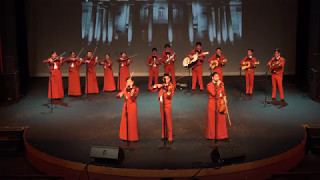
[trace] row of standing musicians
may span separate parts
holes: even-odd
[[[165,49],[160,58],[157,54],[157,48],[152,48],[152,54],[147,59],[146,63],[149,67],[149,76],[148,89],[151,91],[159,91],[158,99],[160,103],[160,111],[162,123],[162,139],[167,139],[171,142],[173,141],[172,124],[172,108],[171,104],[176,85],[174,71],[174,64],[176,60],[176,54],[170,48],[170,44],[165,44]],[[98,57],[94,56],[92,52],[88,50],[86,59],[78,58],[75,52],[71,52],[71,56],[65,59],[58,57],[56,52],[52,52],[51,57],[43,61],[44,64],[48,64],[50,71],[48,98],[53,99],[59,99],[64,97],[64,93],[61,73],[60,68],[64,63],[68,63],[69,69],[69,82],[68,95],[73,96],[81,96],[81,91],[79,69],[82,64],[86,64],[87,68],[85,92],[89,94],[99,93],[95,67],[98,63]],[[216,53],[209,58],[208,62],[212,71],[211,75],[212,81],[207,84],[208,96],[205,137],[208,139],[224,139],[228,138],[226,121],[227,107],[227,101],[224,89],[223,76],[223,68],[228,61],[222,54],[221,48],[216,48]],[[124,103],[120,125],[119,139],[133,141],[139,141],[137,121],[137,109],[136,105],[139,88],[135,86],[134,81],[130,76],[129,67],[131,60],[124,51],[117,60],[120,68],[118,82],[118,90],[121,91],[117,94],[117,98],[124,97]],[[281,101],[284,101],[282,82],[285,59],[280,56],[280,49],[274,49],[274,56],[267,64],[272,75],[272,99],[276,99],[276,88],[278,87],[280,94]],[[204,89],[202,79],[202,66],[205,61],[207,52],[203,52],[201,42],[197,42],[195,47],[184,60],[195,63],[192,67],[192,89],[196,89],[197,80],[200,87],[200,91]],[[248,55],[241,60],[240,64],[246,72],[246,94],[251,95],[253,91],[254,74],[254,70],[259,63],[253,55],[253,49],[248,49]],[[104,60],[99,63],[104,69],[104,91],[115,91],[116,89],[112,69],[112,61],[108,53]],[[158,84],[158,68],[163,62],[164,68],[163,83]],[[194,57],[198,60],[193,61]]]

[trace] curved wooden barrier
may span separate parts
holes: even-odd
[[[26,152],[26,158],[35,168],[49,175],[58,176],[63,176],[66,180],[86,179],[90,178],[95,180],[104,179],[149,179],[171,178],[178,179],[188,179],[196,175],[197,179],[263,179],[271,177],[271,175],[275,173],[286,172],[294,167],[303,159],[304,155],[306,139],[306,133],[305,137],[300,144],[284,153],[260,160],[235,165],[223,166],[219,169],[210,168],[198,169],[167,170],[154,170],[140,169],[118,168],[90,165],[87,168],[88,175],[85,170],[86,164],[66,160],[55,157],[40,151],[31,146],[28,142],[25,135],[27,130],[27,127],[24,133],[24,141]]]

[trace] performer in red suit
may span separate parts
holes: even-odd
[[[254,68],[255,70],[257,61],[255,57],[253,57],[253,49],[248,49],[248,56],[245,57],[241,60],[240,65],[243,67],[247,67],[244,69],[246,72],[246,94],[248,95],[252,95],[253,91],[254,83]]]
[[[174,64],[176,60],[176,56],[175,52],[174,52],[170,50],[170,46],[169,44],[165,44],[165,50],[162,54],[162,61],[164,64],[164,72],[171,75],[172,79],[172,81],[175,88],[176,86],[175,72],[175,68]]]
[[[192,68],[192,90],[195,90],[196,88],[196,84],[198,79],[198,83],[200,87],[200,90],[204,90],[202,77],[203,67],[203,62],[205,62],[205,55],[203,55],[204,51],[200,49],[202,45],[201,42],[197,42],[196,44],[196,48],[192,50],[189,54],[190,59],[193,55],[198,54],[198,61],[196,65]]]
[[[172,119],[172,100],[174,93],[174,85],[169,81],[171,80],[169,74],[164,73],[163,78],[163,84],[156,84],[152,87],[155,88],[160,88],[158,96],[158,99],[160,103],[160,111],[162,123],[162,139],[167,138],[168,138],[169,143],[173,141]]]
[[[100,62],[100,65],[103,65],[104,71],[104,84],[103,91],[115,91],[116,89],[113,73],[112,68],[112,63],[113,63],[111,59],[109,54],[106,54],[104,60]]]
[[[209,94],[208,101],[207,113],[206,122],[206,126],[205,137],[208,139],[223,139],[228,138],[228,135],[226,123],[226,115],[220,112],[221,105],[220,101],[222,100],[226,103],[227,103],[226,96],[223,83],[221,82],[219,78],[219,74],[217,72],[213,72],[212,75],[212,82],[208,83],[207,85],[207,89]]]
[[[62,62],[68,62],[69,75],[68,82],[68,95],[71,96],[80,96],[82,95],[81,91],[80,80],[79,70],[80,66],[84,63],[82,59],[77,57],[76,53],[75,52],[71,52],[69,57],[65,60]]]
[[[85,93],[92,94],[100,93],[99,92],[99,90],[96,76],[96,72],[95,67],[98,61],[98,57],[93,55],[91,51],[88,51],[86,60],[85,61],[85,62],[87,66],[87,71],[86,82]]]
[[[123,89],[123,90],[119,92],[117,96],[118,98],[123,97],[124,97],[124,104],[122,112],[122,117],[120,125],[120,130],[119,135],[120,139],[130,141],[138,141],[139,139],[138,131],[137,114],[137,108],[136,104],[139,91],[139,88],[134,85],[134,82],[129,76],[126,81],[126,85]],[[126,122],[127,118],[128,116],[128,123]],[[127,116],[126,114],[127,111]]]
[[[43,61],[44,64],[48,64],[50,69],[49,85],[48,92],[48,98],[51,99],[59,99],[64,97],[64,91],[63,86],[62,77],[60,69],[62,64],[62,57],[57,58],[57,54],[54,50],[51,54],[51,58],[47,58],[49,59]],[[52,89],[52,93],[51,91]]]
[[[158,84],[158,81],[159,67],[161,63],[160,58],[157,54],[157,50],[158,49],[154,48],[152,50],[152,55],[150,55],[147,59],[146,65],[149,67],[149,75],[148,88],[151,92],[153,90],[152,83],[153,79],[154,80],[154,84]]]
[[[122,56],[117,59],[117,60],[119,63],[120,69],[119,67],[118,82],[118,90],[122,91],[121,90],[126,86],[126,80],[130,75],[129,64],[130,66],[131,60],[131,59],[126,56],[128,55],[124,52],[121,52],[120,55]]]
[[[279,49],[275,49],[274,52],[274,56],[267,64],[268,67],[272,74],[272,99],[274,100],[276,99],[276,95],[277,87],[277,85],[279,90],[281,101],[284,102],[284,95],[282,83],[283,77],[283,73],[285,64],[285,60],[284,58],[280,56],[280,51]]]
[[[219,74],[221,82],[222,80],[223,82],[223,68],[225,65],[227,60],[226,59],[221,53],[221,48],[217,47],[219,48],[216,48],[216,54],[212,55],[208,61],[209,64],[213,72],[217,72]]]

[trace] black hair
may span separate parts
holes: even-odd
[[[157,48],[152,48],[152,51],[155,51],[153,50],[157,51]]]
[[[51,55],[55,53],[57,54],[57,52],[56,51],[52,51],[51,54]]]
[[[76,53],[75,51],[74,51],[70,51],[70,55],[73,53],[77,54]]]
[[[212,72],[214,73],[211,73],[211,77],[215,76],[215,75],[219,73],[215,72]]]
[[[170,75],[168,73],[164,73],[163,76],[164,77],[168,76],[171,80],[171,78]]]
[[[249,48],[248,51],[251,51],[253,54],[254,50],[250,48]]]
[[[197,46],[198,45],[202,46],[202,43],[201,42],[197,42],[196,45]]]
[[[108,53],[106,53],[105,56],[108,55],[110,58],[110,54]]]
[[[171,47],[170,44],[166,44],[165,43],[164,48],[169,47],[170,48]]]
[[[216,50],[220,49],[221,51],[221,47],[217,47]]]
[[[120,52],[120,54],[121,56],[124,52],[125,54],[127,53],[123,51],[123,52]]]
[[[280,53],[280,49],[279,48],[275,48],[277,49],[274,49],[274,54],[276,52]]]

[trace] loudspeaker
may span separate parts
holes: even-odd
[[[91,148],[90,155],[91,163],[100,165],[109,164],[120,164],[124,159],[124,153],[122,149],[120,147],[116,146],[108,146],[96,145],[92,145]]]
[[[211,159],[214,164],[220,164],[224,165],[231,164],[242,161],[245,159],[245,154],[242,147],[239,145],[232,144],[230,145],[222,146],[218,146],[214,148],[210,155]]]
[[[306,148],[309,152],[310,151],[315,154],[320,154],[320,124],[310,124],[312,125],[307,125],[306,128],[307,135]]]
[[[16,156],[23,155],[24,151],[23,135],[25,127],[0,127],[0,156],[3,157],[12,156]]]
[[[0,89],[0,101],[11,101],[18,102],[20,99],[20,89],[19,80],[19,76],[18,72],[14,72],[16,73],[12,73],[0,74],[0,82],[2,85]]]

